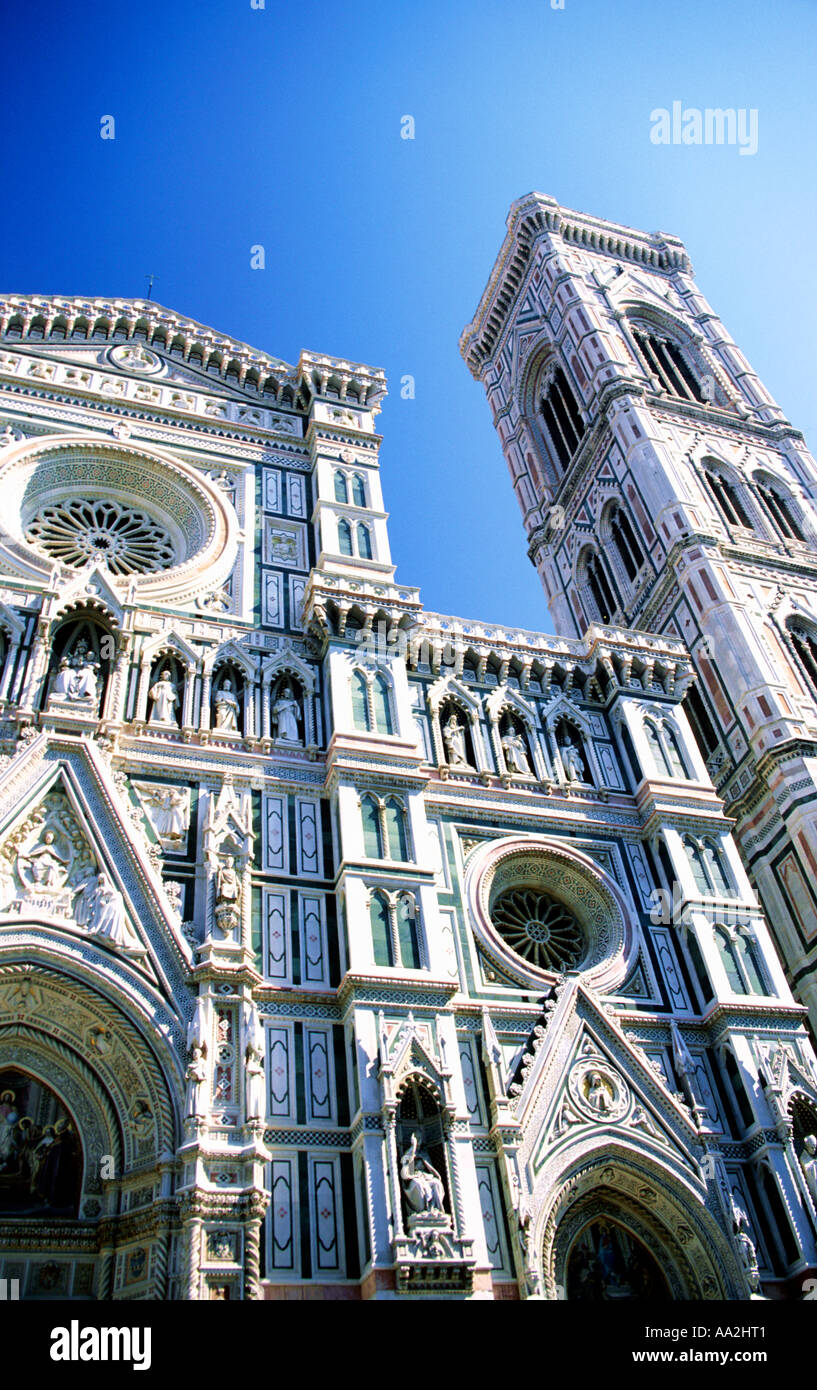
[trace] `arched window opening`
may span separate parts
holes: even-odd
[[[724,1052],[724,1058],[725,1068],[739,1115],[742,1127],[748,1129],[754,1122],[754,1114],[747,1095],[745,1085],[737,1061],[728,1047]]]
[[[391,735],[394,731],[389,683],[383,675],[379,673],[375,676],[372,686],[372,696],[374,723],[374,727],[378,733]]]
[[[715,930],[715,935],[720,955],[727,977],[730,988],[734,993],[744,995],[752,992],[746,985],[738,964],[738,954],[735,939],[727,928],[719,926]]]
[[[702,848],[709,875],[716,895],[728,897],[733,895],[734,889],[724,863],[723,851],[716,843],[705,838],[702,842]]]
[[[704,702],[696,685],[692,685],[685,695],[682,706],[686,713],[700,752],[705,761],[719,748],[719,739]]]
[[[417,926],[417,915],[415,899],[409,892],[399,896],[396,906],[397,929],[400,961],[405,968],[420,969],[422,964],[420,954]]]
[[[757,491],[781,534],[784,538],[806,543],[807,538],[795,513],[792,499],[781,492],[770,483],[757,482]]]
[[[348,503],[348,492],[346,475],[339,471],[335,471],[334,476],[334,496],[336,501],[343,504]]]
[[[687,950],[697,984],[701,992],[703,1006],[713,998],[714,992],[710,978],[703,959],[697,939],[694,933],[690,928],[685,937]]]
[[[405,861],[409,859],[408,839],[405,807],[395,798],[390,798],[386,803],[385,807],[386,835],[389,857],[394,860]]]
[[[75,616],[63,622],[54,635],[49,675],[44,687],[45,699],[78,711],[83,711],[97,715],[101,709],[113,660],[115,647],[113,635],[91,617]]]
[[[703,851],[701,845],[690,836],[686,836],[683,841],[690,863],[696,888],[702,896],[708,896],[712,894],[713,888],[709,875]]]
[[[384,849],[380,815],[380,807],[375,798],[367,795],[361,799],[361,810],[363,826],[364,848],[364,855],[368,858],[381,860],[384,856]]]
[[[723,517],[729,525],[754,530],[753,522],[749,516],[738,489],[734,484],[712,469],[704,468],[704,475]]]
[[[616,505],[611,513],[610,520],[610,530],[616,548],[630,583],[634,580],[644,561],[644,553],[626,512],[620,505]]]
[[[670,778],[687,778],[688,774],[677,737],[670,723],[664,720],[657,724],[650,720],[645,720],[644,727],[653,757],[658,769]]]
[[[352,478],[352,500],[355,505],[363,507],[367,506],[366,490],[363,478],[359,475],[355,474]]]
[[[361,558],[368,559],[372,559],[373,555],[371,535],[369,527],[362,523],[358,523],[357,528],[357,533],[358,553]]]
[[[804,625],[791,623],[787,627],[804,672],[813,697],[817,699],[817,641],[813,632]]]
[[[573,391],[561,366],[557,365],[550,374],[549,381],[540,402],[540,410],[554,451],[563,471],[567,468],[586,431],[585,425]]]
[[[369,693],[368,683],[360,671],[355,671],[352,675],[351,684],[353,721],[356,729],[363,731],[370,732],[373,726],[370,710]]]
[[[695,402],[702,402],[704,397],[699,383],[678,345],[670,338],[634,328],[634,336],[649,374],[656,377],[665,391],[675,397]]]
[[[584,580],[585,597],[589,596],[591,600],[590,606],[593,611],[591,616],[603,623],[611,622],[614,614],[619,607],[602,558],[597,552],[587,549],[580,562],[579,577]]]
[[[372,897],[370,905],[370,917],[373,945],[374,961],[377,966],[390,967],[394,965],[394,959],[390,918],[389,905],[381,894],[375,893]]]
[[[352,532],[351,527],[344,517],[338,521],[338,531],[339,553],[342,555],[351,557],[354,553],[353,549]]]

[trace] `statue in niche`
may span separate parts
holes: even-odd
[[[246,1049],[244,1070],[245,1074],[246,1114],[247,1120],[264,1118],[265,1108],[264,1081],[264,1068],[261,1054],[254,1042],[249,1042]]]
[[[293,692],[291,684],[287,683],[280,692],[273,706],[272,713],[276,728],[276,737],[279,741],[293,743],[300,743],[298,724],[299,717],[301,712],[299,703]]]
[[[560,753],[565,775],[567,781],[584,782],[585,777],[583,757],[580,748],[573,741],[569,734],[565,732],[560,747]]]
[[[749,1233],[749,1224],[747,1215],[732,1197],[731,1205],[732,1209],[733,1232],[743,1269],[752,1294],[760,1293],[760,1279],[756,1249]]]
[[[444,1185],[441,1176],[426,1157],[418,1153],[418,1134],[414,1132],[408,1148],[403,1155],[400,1167],[400,1174],[407,1203],[412,1212],[416,1213],[444,1215]]]
[[[530,775],[531,771],[524,738],[510,723],[501,739],[506,764],[509,772],[522,775]]]
[[[66,653],[62,656],[54,683],[53,693],[62,700],[92,705],[98,698],[98,685],[100,673],[100,661],[94,652],[90,650],[85,637],[76,642],[71,656]]]
[[[176,688],[172,681],[169,669],[165,667],[161,673],[159,680],[151,687],[148,693],[148,697],[152,705],[149,722],[161,724],[177,724],[177,718],[174,711],[174,706],[178,700]]]
[[[238,732],[239,702],[232,690],[232,681],[226,677],[214,697],[215,713],[215,729],[226,732]]]
[[[456,715],[452,712],[442,730],[448,764],[453,767],[469,767],[466,749],[465,731],[459,722]]]
[[[217,927],[227,937],[240,923],[241,881],[235,867],[235,855],[229,854],[220,861],[216,873],[214,917]]]
[[[808,1189],[813,1201],[817,1207],[817,1138],[813,1133],[804,1137],[803,1146],[803,1151],[800,1156],[800,1162]]]
[[[186,1099],[186,1118],[193,1118],[200,1113],[202,1108],[201,1103],[202,1090],[207,1076],[207,1069],[205,1059],[204,1048],[196,1042],[192,1048],[192,1055],[185,1074],[187,1084]]]
[[[17,865],[18,873],[22,882],[31,888],[58,891],[65,886],[72,857],[60,853],[53,830],[48,829],[44,833],[41,841],[29,850],[18,854]]]

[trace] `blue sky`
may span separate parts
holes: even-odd
[[[814,254],[817,13],[814,0],[657,3],[653,0],[541,0],[417,0],[358,8],[225,0],[59,5],[46,1],[6,9],[2,98],[4,229],[0,286],[7,291],[142,297],[151,271],[159,302],[292,362],[302,347],[383,366],[393,387],[381,414],[383,477],[398,578],[420,586],[427,608],[545,631],[551,627],[484,396],[458,355],[458,333],[471,318],[502,240],[510,201],[535,188],[566,205],[648,230],[669,230],[684,238],[704,292],[796,426],[817,441],[817,409],[812,388],[817,260]],[[678,100],[686,106],[757,108],[760,147],[748,158],[733,147],[659,147],[649,143],[650,112]],[[415,400],[401,400],[398,381],[407,372],[416,378]],[[116,140],[100,140],[100,117],[116,119]],[[250,269],[250,247],[265,246],[266,269]],[[415,140],[400,139],[401,116],[415,117]]]

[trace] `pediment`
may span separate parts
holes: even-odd
[[[0,951],[29,924],[37,936],[53,932],[54,950],[148,977],[168,1000],[184,999],[191,952],[143,835],[135,835],[130,803],[118,787],[99,750],[87,740],[70,739],[49,740],[42,735],[28,744],[6,765],[0,777]]]
[[[520,1160],[529,1166],[533,1180],[542,1167],[579,1141],[596,1145],[619,1139],[697,1173],[698,1131],[688,1109],[670,1092],[663,1077],[653,1069],[643,1052],[626,1037],[613,1011],[608,1011],[578,979],[568,980],[559,991],[556,1002],[549,1001],[544,1019],[533,1032],[527,1054],[509,1090],[520,1128]]]

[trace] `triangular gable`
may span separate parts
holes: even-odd
[[[118,960],[151,977],[168,1000],[184,997],[191,952],[147,849],[135,835],[129,809],[97,747],[89,740],[72,738],[50,739],[40,735],[13,759],[0,774],[0,862],[4,867],[7,902],[21,900],[10,915],[20,921],[31,902],[30,917],[116,956]],[[88,883],[84,891],[89,899],[102,872],[124,902],[123,942],[131,932],[135,940],[133,951],[117,947],[116,935],[94,935],[95,921],[78,905],[84,894],[68,892],[78,886],[80,871]],[[38,866],[23,870],[28,890],[20,894],[21,877],[14,858],[21,848]],[[45,835],[53,818],[53,839],[49,846]],[[65,816],[53,806],[64,797]],[[47,892],[37,895],[38,882]],[[46,911],[49,898],[54,911]]]
[[[511,1102],[520,1130],[519,1160],[529,1166],[531,1180],[560,1147],[567,1148],[579,1134],[602,1141],[624,1139],[666,1161],[670,1158],[698,1177],[698,1130],[688,1110],[668,1089],[640,1049],[628,1039],[614,1015],[608,1013],[581,981],[569,979],[562,989],[532,1043],[532,1053],[523,1062],[519,1078],[509,1090],[518,1092]]]

